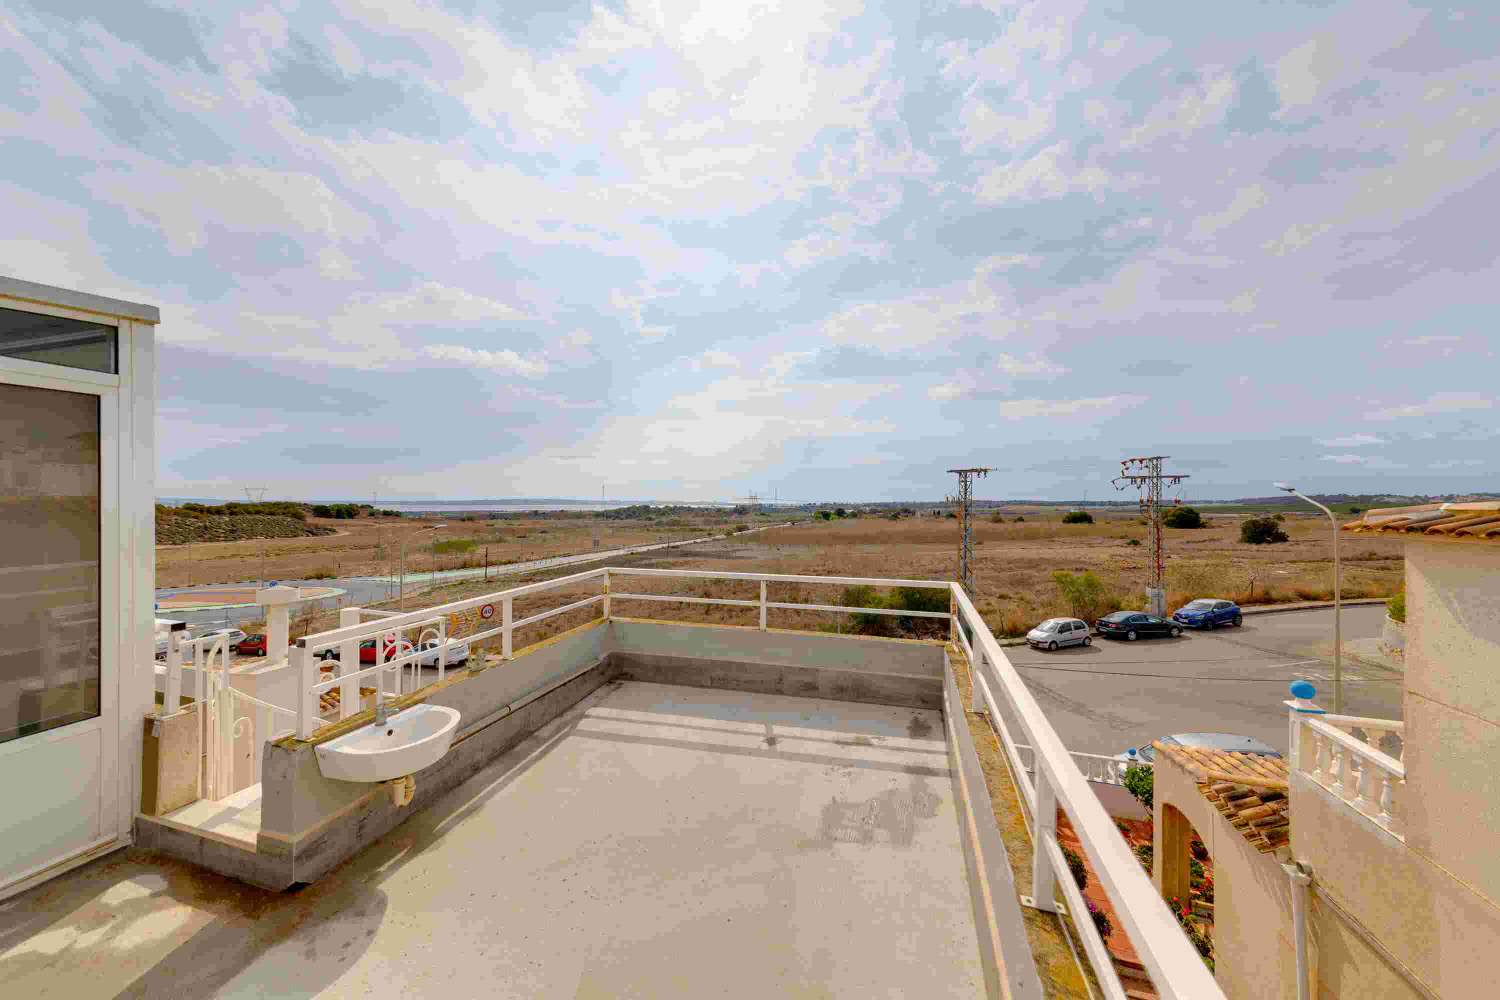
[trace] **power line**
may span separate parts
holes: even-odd
[[[1121,460],[1121,475],[1111,481],[1118,491],[1133,486],[1142,491],[1140,505],[1147,518],[1148,543],[1151,553],[1151,573],[1148,597],[1151,614],[1162,616],[1165,612],[1163,532],[1162,517],[1163,485],[1175,486],[1190,477],[1182,474],[1166,473],[1162,471],[1162,462],[1170,456],[1139,456]]]
[[[956,502],[960,505],[961,533],[959,549],[958,571],[959,581],[964,590],[973,597],[971,516],[972,506],[972,482],[975,477],[983,478],[994,469],[986,467],[973,467],[946,470],[950,473],[958,476],[959,489],[957,497],[949,497],[950,501]]]

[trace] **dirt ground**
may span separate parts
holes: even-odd
[[[1143,607],[1148,570],[1146,545],[1130,546],[1130,538],[1144,540],[1145,528],[1135,516],[1103,515],[1092,525],[1062,525],[1059,513],[1027,514],[1025,523],[979,521],[976,527],[975,604],[995,634],[1017,636],[1047,617],[1073,612],[1051,577],[1055,571],[1091,571],[1103,581],[1107,600],[1129,608]],[[954,579],[958,523],[946,518],[888,519],[865,517],[851,520],[811,521],[700,547],[612,560],[617,565],[706,570],[944,580]],[[1239,516],[1212,516],[1209,528],[1166,532],[1169,609],[1197,596],[1215,596],[1256,604],[1327,598],[1331,593],[1331,531],[1324,517],[1287,516],[1283,526],[1292,539],[1284,544],[1253,546],[1238,542]],[[1404,563],[1400,539],[1342,537],[1344,596],[1387,596],[1401,587]],[[743,581],[685,580],[621,576],[612,581],[613,593],[681,594],[686,596],[757,600],[758,583]],[[618,616],[755,625],[757,608],[632,601],[616,597],[612,610]],[[852,631],[863,627],[848,614],[773,610],[768,618],[772,627]],[[767,593],[771,601],[843,604],[843,586],[772,583]],[[596,579],[567,589],[533,595],[516,603],[517,618],[601,592]],[[599,613],[596,605],[531,626],[516,640],[518,647],[587,621]],[[421,603],[430,606],[499,589],[493,581],[452,584],[425,593]],[[919,619],[879,618],[896,635],[942,635],[943,624]],[[577,570],[558,570],[515,578],[504,586],[566,575]]]
[[[464,520],[457,518],[407,518],[309,519],[314,523],[334,528],[338,534],[325,536],[157,546],[157,587],[189,586],[283,579],[298,580],[395,573],[405,540],[408,573],[483,565],[487,556],[490,566],[590,551],[596,536],[602,549],[681,539],[726,530],[732,524],[755,520],[722,512],[706,512],[700,515],[646,520],[614,521],[584,517],[492,520]],[[435,531],[426,530],[436,524],[445,526]]]

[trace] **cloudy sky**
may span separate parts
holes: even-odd
[[[10,0],[0,11],[0,273],[160,304],[159,493],[233,497],[245,483],[300,497],[600,496],[707,499],[776,492],[789,499],[938,498],[955,463],[996,466],[980,497],[1105,497],[1122,455],[1166,452],[1191,479],[1188,499],[1266,494],[1273,478],[1333,492],[1500,490],[1497,232],[1500,172],[1500,8],[1492,3],[1072,3],[665,0],[427,4],[413,0],[191,4]]]

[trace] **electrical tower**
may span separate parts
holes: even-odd
[[[1190,477],[1180,474],[1162,472],[1162,462],[1170,456],[1141,456],[1121,460],[1121,474],[1111,481],[1118,491],[1133,485],[1142,492],[1140,504],[1147,520],[1151,567],[1150,583],[1147,591],[1151,614],[1161,616],[1165,614],[1164,568],[1162,510],[1163,486],[1175,486]]]
[[[957,496],[948,498],[952,502],[957,503],[960,508],[961,530],[958,567],[959,582],[966,592],[973,597],[971,516],[972,500],[972,482],[975,477],[983,478],[994,469],[986,467],[973,467],[946,470],[958,476],[959,487]]]

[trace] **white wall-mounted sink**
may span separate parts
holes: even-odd
[[[453,708],[421,703],[391,715],[384,726],[368,725],[315,747],[319,768],[325,778],[358,782],[380,782],[412,774],[436,762],[444,756],[450,747],[461,715]]]

